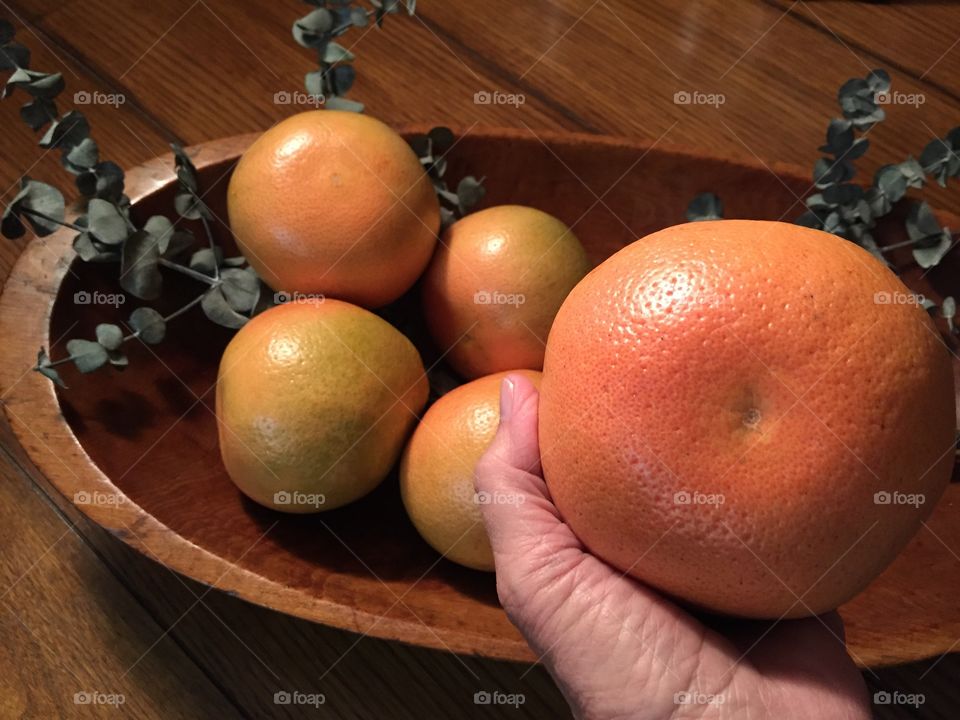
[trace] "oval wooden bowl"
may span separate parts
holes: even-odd
[[[370,635],[459,652],[533,662],[535,656],[498,605],[493,576],[468,570],[442,560],[420,539],[405,516],[394,476],[367,498],[349,507],[312,517],[283,516],[247,502],[229,481],[219,457],[212,402],[219,355],[232,334],[207,322],[197,309],[171,324],[168,339],[156,348],[131,347],[129,369],[81,376],[67,366],[63,374],[71,389],[62,392],[30,369],[42,345],[61,358],[67,337],[92,337],[96,323],[123,321],[138,303],[129,297],[121,307],[76,302],[80,292],[118,293],[115,267],[74,262],[70,230],[31,243],[20,257],[0,300],[0,337],[4,338],[0,378],[5,415],[33,463],[79,509],[125,542],[179,572],[250,601],[303,618]],[[451,151],[449,177],[457,179],[468,172],[487,177],[487,204],[518,203],[541,207],[573,225],[596,263],[639,236],[684,220],[685,206],[696,193],[712,189],[723,196],[728,217],[793,220],[811,186],[807,173],[796,168],[699,155],[682,149],[591,136],[491,130],[468,132]],[[862,595],[842,609],[852,653],[859,663],[873,665],[913,660],[950,650],[960,634],[956,603],[960,590],[958,487],[953,484],[929,521],[895,564]],[[224,245],[233,245],[224,220],[226,182],[238,156],[256,136],[247,135],[210,142],[189,150],[201,174],[200,187],[217,217],[216,231]],[[140,223],[153,213],[172,213],[173,163],[168,155],[129,171],[126,185]],[[165,280],[175,296],[157,305],[161,311],[173,309],[199,290],[191,280],[170,273]],[[933,296],[950,293],[936,283],[958,276],[956,266],[936,269],[914,288]],[[395,317],[412,319],[414,307],[408,299],[393,310]]]

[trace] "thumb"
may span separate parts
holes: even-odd
[[[509,375],[502,381],[500,424],[494,440],[478,463],[475,480],[482,515],[494,555],[501,602],[507,607],[510,599],[522,602],[544,582],[550,569],[563,551],[582,554],[580,543],[562,520],[551,499],[541,471],[538,435],[538,410],[539,394],[530,381],[521,375]]]

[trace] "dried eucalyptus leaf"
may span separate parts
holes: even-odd
[[[859,201],[864,195],[864,191],[860,186],[852,184],[836,184],[825,187],[822,192],[823,199],[830,205],[847,205]]]
[[[722,219],[723,215],[723,206],[722,202],[718,196],[709,192],[704,192],[695,196],[688,205],[685,215],[688,221],[692,222]]]
[[[126,219],[115,205],[109,201],[93,197],[88,203],[87,216],[89,231],[100,242],[110,245],[118,245],[128,238],[129,228]]]
[[[943,299],[940,310],[941,316],[950,320],[954,319],[956,315],[956,303],[953,297],[950,296]]]
[[[75,174],[80,174],[93,168],[97,163],[99,159],[98,147],[93,139],[88,137],[72,148],[63,155],[62,162],[65,168],[69,171]]]
[[[117,350],[122,345],[124,336],[120,327],[114,324],[103,323],[97,325],[95,330],[97,342],[109,351]]]
[[[206,209],[204,204],[190,192],[181,192],[176,195],[174,199],[174,205],[178,215],[186,219],[196,220],[206,216]]]
[[[90,134],[90,126],[84,115],[78,111],[69,111],[56,122],[52,124],[48,132],[40,143],[42,147],[53,147],[66,151],[78,144]]]
[[[15,37],[15,30],[11,23],[5,19],[0,19],[0,45],[6,45]]]
[[[353,86],[356,75],[356,70],[350,65],[343,64],[335,67],[329,71],[334,90],[334,95],[341,95],[347,92]]]
[[[213,276],[217,267],[222,263],[222,250],[218,247],[214,249],[206,248],[200,249],[193,253],[188,264],[190,268],[208,275]]]
[[[223,295],[231,308],[238,312],[245,313],[251,311],[256,303],[259,292],[260,281],[256,274],[250,268],[244,269],[228,268],[221,273]]]
[[[458,184],[456,192],[461,210],[465,212],[479,203],[485,195],[486,191],[481,182],[472,176],[465,176]]]
[[[108,362],[108,351],[97,342],[81,339],[75,339],[67,342],[66,347],[74,364],[81,373],[88,373],[98,369]]]
[[[307,31],[316,34],[321,34],[330,31],[333,27],[333,15],[327,8],[320,8],[311,12],[297,21],[297,24]]]
[[[350,19],[353,25],[357,27],[364,27],[368,25],[368,17],[366,11],[361,7],[356,6],[351,8],[350,13]]]
[[[5,237],[14,238],[22,236],[25,230],[21,217],[21,214],[37,236],[44,237],[53,233],[59,228],[65,217],[65,201],[60,191],[50,185],[24,176],[21,182],[21,189],[7,207],[3,217],[3,233]]]
[[[880,168],[875,175],[874,182],[874,186],[892,203],[896,203],[905,196],[907,189],[907,181],[897,165],[887,165]]]
[[[826,137],[826,144],[820,148],[821,151],[837,156],[844,154],[853,144],[855,138],[852,124],[849,120],[843,119],[832,119],[828,127]]]
[[[166,322],[161,314],[152,308],[148,307],[140,307],[133,311],[130,317],[129,323],[142,341],[148,344],[158,344],[164,339],[166,330]]]
[[[888,73],[882,69],[874,69],[867,74],[866,81],[870,89],[875,93],[884,93],[888,92],[891,86],[891,79]]]
[[[121,368],[127,367],[129,364],[129,360],[127,356],[118,351],[108,351],[108,357],[109,363],[113,366]]]
[[[326,97],[325,107],[332,110],[337,110],[361,113],[364,109],[364,105],[358,102],[337,96]]]
[[[326,94],[325,80],[326,76],[325,71],[321,70],[317,70],[305,74],[304,85],[307,93],[312,96],[317,97],[322,96]]]
[[[331,64],[341,62],[352,62],[355,58],[354,54],[342,46],[335,42],[329,42],[326,46],[323,53],[322,61]]]
[[[245,257],[241,256],[233,256],[235,257],[224,258],[221,262],[221,266],[232,267],[241,267],[247,262]]]
[[[30,53],[29,49],[18,43],[8,43],[0,48],[0,70],[9,70],[19,68],[28,68],[30,59]]]
[[[863,156],[870,147],[870,141],[865,138],[859,138],[851,145],[843,155],[846,160],[855,160]]]
[[[56,97],[65,88],[65,83],[61,73],[44,73],[29,71],[31,77],[29,82],[17,85],[36,98],[41,98],[49,100]]]
[[[952,235],[948,229],[944,229],[936,245],[929,247],[913,247],[912,253],[915,260],[920,267],[926,269],[934,267],[940,263],[940,262],[953,246]]]
[[[38,130],[49,122],[53,121],[57,115],[57,109],[55,104],[52,100],[41,98],[34,98],[32,101],[22,106],[20,112],[21,119],[34,131]]]
[[[905,222],[909,238],[915,242],[920,242],[930,238],[937,238],[942,234],[942,229],[929,204],[925,201],[912,205]]]
[[[124,181],[124,172],[117,164],[111,161],[104,161],[97,164],[93,170],[95,177],[95,185],[92,193],[83,193],[88,197],[93,196],[119,203],[123,199]],[[78,179],[78,190],[80,184]]]
[[[812,210],[807,209],[794,222],[794,224],[815,229],[821,229],[823,224],[819,215]]]
[[[55,368],[44,366],[39,366],[35,368],[38,372],[46,377],[60,387],[67,390],[67,386]]]
[[[158,267],[159,251],[156,238],[145,230],[140,230],[130,235],[122,247],[120,285],[123,289],[141,299],[152,300],[160,296],[162,284],[162,277]]]
[[[226,299],[220,286],[215,286],[202,297],[201,306],[206,316],[215,323],[228,328],[237,329],[241,327],[248,321],[247,317],[238,313],[232,309]]]

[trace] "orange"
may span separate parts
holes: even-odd
[[[515,497],[492,497],[474,492],[474,473],[481,456],[493,440],[499,423],[499,394],[501,382],[509,373],[503,372],[481,378],[460,386],[441,397],[430,407],[408,443],[401,460],[400,479],[403,502],[410,518],[424,540],[447,559],[474,569],[492,571],[494,567],[493,555],[483,523],[479,505],[486,502],[511,502]],[[522,370],[517,372],[539,385],[540,372]]]
[[[432,337],[454,369],[467,378],[518,368],[541,369],[546,339],[556,313],[567,294],[590,268],[584,249],[569,228],[551,215],[530,207],[508,205],[494,207],[468,215],[446,230],[423,280],[424,312]]]
[[[230,477],[240,490],[259,504],[287,512],[304,513],[338,508],[365,495],[384,479],[400,454],[405,441],[427,399],[428,386],[419,354],[410,341],[384,320],[365,309],[330,299],[278,305],[253,318],[232,338],[221,360],[216,391],[216,408],[221,456]]]
[[[542,384],[539,427],[543,469],[554,502],[575,533],[592,552],[620,570],[693,605],[733,615],[762,618],[805,616],[834,609],[860,591],[890,563],[927,517],[948,483],[954,456],[955,408],[950,357],[928,316],[896,275],[861,248],[833,235],[784,223],[749,221],[697,222],[669,228],[629,245],[598,267],[573,290],[557,316],[548,344]]]
[[[228,193],[229,221],[241,251],[265,282],[278,292],[328,295],[369,307],[379,307],[396,299],[414,284],[432,255],[439,226],[439,205],[432,184],[412,150],[398,134],[378,120],[356,113],[323,110],[296,114],[266,131],[244,153],[231,178]]]

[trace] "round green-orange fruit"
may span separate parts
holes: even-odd
[[[414,284],[431,258],[439,228],[439,205],[433,186],[415,154],[400,135],[380,121],[360,113],[318,110],[293,115],[264,132],[244,153],[230,179],[227,202],[231,229],[243,254],[261,277],[276,291],[291,294],[322,294],[369,307],[379,307],[396,299]]]
[[[367,494],[385,478],[393,466],[427,398],[428,386],[420,356],[410,340],[376,314],[347,303],[328,299],[284,304],[255,316],[231,339],[221,359],[216,390],[216,412],[221,456],[230,478],[245,495],[262,505],[287,512],[304,513],[338,508]]]

